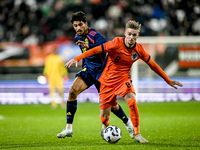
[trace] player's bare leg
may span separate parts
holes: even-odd
[[[71,137],[73,135],[72,126],[73,121],[75,113],[76,113],[77,105],[77,96],[86,89],[89,87],[87,85],[81,77],[77,77],[74,81],[73,84],[70,89],[69,93],[69,97],[67,103],[67,107],[66,111],[67,121],[66,128],[64,128],[62,132],[57,134],[57,137],[60,138]]]
[[[139,119],[139,113],[138,108],[136,102],[136,97],[134,93],[129,93],[125,95],[124,98],[128,105],[130,110],[130,116],[132,123],[134,127],[135,137],[135,141],[141,143],[146,143],[149,141],[147,140],[141,136],[140,132]]]
[[[105,130],[108,125],[109,127],[109,121],[110,115],[111,107],[104,109],[100,109],[100,119],[102,123],[101,136],[103,140],[104,138],[104,130]]]

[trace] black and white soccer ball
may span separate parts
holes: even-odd
[[[116,143],[121,139],[122,135],[120,128],[116,127],[118,126],[110,125],[112,126],[108,126],[104,131],[104,139],[109,143]]]

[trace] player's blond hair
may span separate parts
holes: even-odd
[[[129,28],[137,30],[140,32],[141,24],[140,23],[133,20],[129,20],[126,25],[125,29]]]

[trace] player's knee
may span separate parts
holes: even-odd
[[[133,93],[129,93],[125,95],[124,98],[125,101],[128,101],[132,99],[136,99],[136,95]]]
[[[100,116],[104,118],[110,118],[110,114],[111,108],[111,107],[104,109],[102,109],[100,111]]]
[[[109,118],[111,116],[108,114],[101,114],[101,117],[105,118]]]
[[[117,106],[112,106],[111,109],[112,112],[115,112],[119,110],[119,105],[115,105]]]
[[[72,86],[69,92],[69,100],[76,100],[76,99],[78,95],[78,90]]]

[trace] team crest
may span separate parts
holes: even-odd
[[[137,59],[138,55],[135,51],[132,55],[132,59],[135,60]]]

